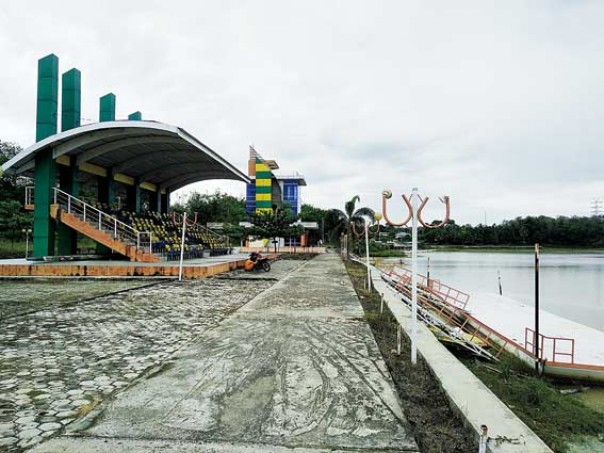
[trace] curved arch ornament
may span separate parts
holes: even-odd
[[[443,227],[450,220],[450,196],[445,196],[438,198],[445,206],[445,214],[444,218],[441,222],[434,224],[430,224],[424,221],[422,217],[422,213],[430,197],[422,198],[419,194],[417,188],[413,188],[411,197],[408,197],[404,194],[401,195],[409,213],[403,222],[397,223],[390,220],[387,213],[387,200],[392,198],[392,193],[389,189],[385,189],[382,193],[382,210],[384,218],[387,224],[391,226],[400,227],[407,225],[410,220],[412,221],[412,323],[411,346],[411,361],[414,366],[417,362],[417,348],[416,343],[417,331],[417,231],[419,222],[424,228],[434,229]],[[398,350],[400,351],[400,342],[399,340]]]
[[[366,257],[367,281],[367,289],[370,290],[371,286],[371,272],[370,265],[369,242],[370,236],[372,240],[373,239],[379,237],[380,226],[380,222],[382,218],[382,213],[374,213],[373,219],[371,223],[367,221],[367,218],[363,217],[363,228],[359,233],[356,228],[356,227],[359,222],[350,221],[351,230],[359,240],[364,233]],[[370,235],[370,228],[375,225],[376,229]]]
[[[379,213],[375,213],[375,221],[369,222],[364,218],[364,221],[360,230],[357,230],[357,227],[361,225],[360,222],[356,222],[352,221],[350,223],[352,231],[359,240],[365,233],[366,228],[369,238],[374,239],[378,237],[380,230],[380,222],[383,216]],[[376,227],[374,231],[370,231],[372,227]]]

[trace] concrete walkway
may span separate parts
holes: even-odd
[[[181,352],[160,372],[137,383],[75,425],[68,434],[37,447],[34,452],[160,452],[244,452],[361,451],[418,452],[415,442],[408,432],[407,423],[393,384],[368,326],[363,320],[363,312],[342,263],[336,255],[322,255],[302,266],[262,293],[215,328],[205,331],[196,342]]]

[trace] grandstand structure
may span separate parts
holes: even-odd
[[[25,149],[2,166],[5,173],[31,177],[35,185],[26,191],[26,208],[34,211],[33,244],[33,260],[79,255],[78,234],[97,242],[96,254],[118,254],[137,262],[157,262],[175,259],[181,255],[183,217],[168,213],[171,193],[193,182],[214,179],[229,179],[249,183],[251,179],[216,152],[181,128],[155,121],[143,120],[141,112],[133,112],[125,119],[116,119],[116,96],[111,92],[100,98],[98,123],[81,125],[81,73],[75,67],[61,75],[61,131],[58,130],[59,106],[59,58],[52,54],[38,60],[38,71],[36,123],[36,143]],[[187,226],[183,254],[186,259],[229,253],[229,245],[226,238],[198,224],[193,219]]]

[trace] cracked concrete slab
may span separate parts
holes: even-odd
[[[139,382],[72,428],[70,435],[55,439],[36,448],[35,452],[109,451],[105,445],[113,445],[112,451],[359,451],[379,451],[418,452],[416,443],[409,433],[408,426],[392,381],[368,326],[362,319],[363,312],[342,264],[336,255],[325,255],[305,264],[256,297],[217,326],[202,333],[193,344],[182,350],[162,371]],[[181,450],[157,449],[160,445],[182,445]]]

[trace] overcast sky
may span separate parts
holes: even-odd
[[[422,194],[432,197],[448,193],[452,200],[452,217],[459,223],[494,223],[524,215],[589,215],[592,201],[604,195],[604,1],[483,1],[377,1],[292,1],[284,0],[266,1],[62,1],[0,0],[0,139],[29,147],[35,139],[36,60],[52,52],[60,58],[60,73],[77,66],[82,72],[82,115],[84,123],[98,120],[98,97],[110,91],[117,95],[117,118],[140,109],[145,117],[184,128],[245,172],[250,143],[266,158],[276,159],[284,173],[300,172],[307,178],[302,201],[324,208],[340,207],[356,193],[364,206],[380,209],[380,193],[387,187],[397,196],[417,186]],[[236,195],[244,195],[244,184],[227,183],[222,187]],[[390,210],[396,221],[402,217],[401,199],[396,197]],[[438,201],[425,208],[430,219],[442,216]],[[188,186],[187,190],[213,191],[216,183]]]

